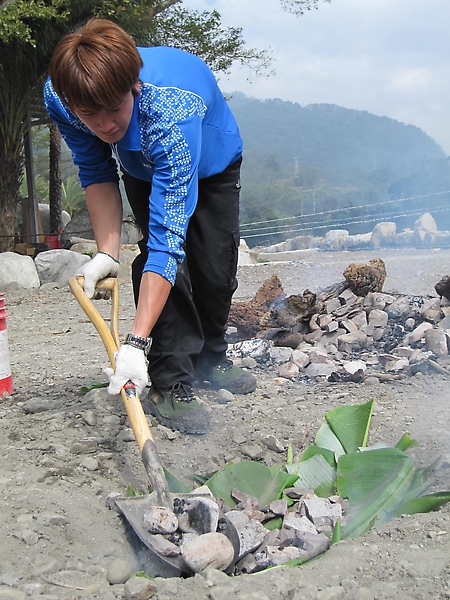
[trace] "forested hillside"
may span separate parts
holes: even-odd
[[[250,246],[271,243],[302,234],[323,235],[329,228],[346,228],[351,234],[369,232],[379,220],[394,220],[399,229],[411,227],[419,214],[430,210],[442,229],[450,229],[450,162],[441,147],[419,128],[365,112],[324,104],[304,106],[278,100],[257,100],[234,92],[228,101],[238,121],[244,141],[244,154],[242,204],[242,233]]]

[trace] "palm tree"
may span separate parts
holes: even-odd
[[[264,68],[268,61],[268,53],[245,49],[240,28],[221,29],[219,13],[189,11],[175,7],[182,0],[76,0],[43,0],[39,2],[20,0],[0,3],[0,252],[10,249],[14,243],[13,232],[17,207],[19,203],[19,189],[24,173],[24,137],[29,127],[31,107],[41,96],[43,82],[52,51],[58,39],[86,19],[93,16],[106,17],[119,23],[142,45],[153,45],[168,34],[164,24],[167,17],[171,28],[183,30],[182,44],[206,59],[210,65],[220,71],[226,71],[234,60]],[[59,219],[58,197],[49,202],[55,208],[53,227],[57,228]],[[51,189],[51,194],[57,193],[59,174],[51,174],[54,179]],[[57,142],[52,151],[57,155]]]
[[[50,123],[49,128],[50,132],[49,145],[49,191],[50,213],[50,234],[58,234],[62,229],[62,195],[61,164],[61,136],[57,127],[54,123]]]

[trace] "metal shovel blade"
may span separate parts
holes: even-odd
[[[158,547],[158,537],[144,528],[144,516],[151,506],[156,505],[154,494],[149,495],[139,496],[129,498],[122,498],[116,499],[115,503],[125,518],[141,541],[148,549],[152,555],[152,575],[163,577],[182,577],[193,575],[192,571],[186,564],[182,556],[166,556],[162,553],[162,549]],[[225,572],[230,574],[239,556],[240,544],[238,533],[235,528],[225,515],[221,520],[221,524],[220,533],[224,534],[232,543],[234,550],[234,559]],[[192,497],[192,494],[173,494],[173,498],[188,497]]]

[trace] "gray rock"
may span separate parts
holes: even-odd
[[[267,448],[273,451],[277,452],[282,453],[286,450],[284,446],[275,436],[271,435],[266,435],[261,437],[261,440]]]
[[[291,560],[297,559],[301,557],[301,552],[299,548],[295,546],[288,546],[280,550],[280,548],[276,546],[267,546],[264,553],[264,558],[263,558],[265,567],[274,566],[278,566],[283,564]]]
[[[109,583],[113,585],[116,584],[122,584],[126,582],[129,578],[133,572],[133,568],[129,561],[119,558],[115,558],[109,565],[106,572],[106,578]]]
[[[369,338],[363,331],[359,330],[358,331],[344,335],[338,337],[338,347],[341,351],[350,353],[352,351],[366,348],[369,344]]]
[[[95,471],[98,469],[99,465],[98,461],[95,458],[87,456],[83,456],[80,461],[80,465],[84,468],[89,471]]]
[[[39,535],[34,531],[30,529],[24,529],[19,535],[22,540],[24,541],[27,546],[32,546],[36,544],[39,540]]]
[[[388,322],[388,314],[383,310],[378,309],[374,309],[369,312],[368,324],[377,327],[385,327]]]
[[[250,459],[255,460],[259,460],[262,456],[264,451],[261,447],[255,444],[246,444],[241,447],[241,449],[242,453],[250,458]]]
[[[416,322],[415,324],[415,319],[410,317],[411,318],[406,319],[404,324],[406,330],[410,331],[414,329]]]
[[[241,363],[240,366],[244,368],[250,369],[254,369],[257,365],[258,364],[256,360],[254,358],[250,357],[245,357],[241,359]],[[235,365],[238,366],[240,365]]]
[[[217,569],[223,571],[230,565],[234,557],[234,549],[232,544],[226,536],[220,533],[214,532],[195,537],[190,537],[187,541],[182,543],[182,555],[186,563],[191,570],[196,573],[202,572],[206,569]]]
[[[411,305],[408,297],[400,297],[388,306],[386,308],[389,318],[396,320],[404,318],[405,319],[411,316]]]
[[[61,287],[66,285],[69,278],[74,276],[78,269],[89,261],[91,257],[68,250],[61,249],[59,250],[52,250],[40,253],[36,256],[35,263],[38,274],[40,278],[41,282],[55,282]]]
[[[165,507],[157,506],[149,506],[144,514],[143,521],[144,528],[152,533],[164,534],[176,532],[178,526],[178,520],[174,512]]]
[[[92,256],[98,251],[97,244],[93,241],[82,240],[84,241],[78,241],[71,246],[70,249],[73,252],[90,256]]]
[[[310,362],[310,358],[308,354],[303,351],[299,349],[297,349],[293,351],[292,358],[293,362],[299,366],[301,368],[305,368]]]
[[[367,313],[364,310],[360,311],[350,319],[355,326],[356,324],[357,329],[367,325],[368,324],[367,317]]]
[[[324,364],[328,362],[328,356],[326,351],[320,348],[314,348],[309,354],[310,359],[311,363],[318,364]]]
[[[63,230],[62,241],[65,242],[69,240],[74,236],[78,236],[90,240],[94,240],[94,235],[91,220],[87,208],[76,212],[70,221]]]
[[[315,525],[317,529],[322,530],[323,526],[330,526],[330,528],[334,527],[338,519],[342,517],[342,508],[340,504],[335,502],[331,502],[328,498],[322,498],[315,495],[311,496],[308,496],[303,499],[303,504],[306,510],[306,513],[310,521]]]
[[[219,404],[226,404],[235,400],[235,395],[234,397],[233,393],[228,390],[224,389],[220,389],[217,393],[217,400]]]
[[[325,304],[325,312],[329,314],[338,309],[342,306],[338,298],[333,298],[331,299],[326,301]]]
[[[375,292],[369,292],[364,299],[363,303],[365,307],[373,309],[378,309],[383,310],[386,305],[386,301],[384,297],[384,294]]]
[[[185,533],[191,533],[204,534],[217,531],[219,517],[219,508],[215,500],[209,498],[197,497],[185,498],[174,502],[174,509],[178,522],[179,530]]]
[[[136,576],[130,578],[126,583],[124,589],[124,594],[125,600],[147,600],[153,597],[157,592],[157,587],[155,583],[149,579],[145,577],[140,577]]]
[[[444,330],[440,328],[434,328],[426,331],[425,336],[426,349],[431,352],[437,357],[447,356],[449,354],[449,350],[447,342],[447,338],[446,334]]]
[[[0,586],[0,600],[27,600],[27,592],[23,591],[7,586]]]
[[[38,398],[32,398],[28,401],[24,403],[22,407],[23,411],[27,414],[35,414],[60,408],[62,406],[61,402],[47,398]]]
[[[366,377],[364,380],[364,384],[370,386],[378,386],[380,382],[379,379],[374,375],[373,375]]]
[[[259,339],[254,339],[250,340],[245,340],[236,344],[230,344],[228,347],[228,353],[231,358],[237,358],[248,357],[253,358],[256,360],[263,360],[268,358],[270,348],[273,347],[273,343],[267,340]]]
[[[95,413],[91,410],[89,410],[82,413],[81,412],[81,416],[83,420],[87,425],[91,426],[95,426],[97,423],[97,419]]]
[[[331,360],[326,363],[312,363],[307,366],[305,370],[306,375],[312,378],[319,377],[328,377],[337,370],[336,366]]]
[[[160,534],[152,535],[152,544],[156,551],[158,553],[162,556],[171,557],[179,556],[181,552],[179,546],[173,543]]]
[[[287,510],[287,502],[286,498],[282,498],[271,503],[269,509],[275,514],[283,516],[286,514]]]
[[[341,321],[341,326],[349,333],[353,333],[358,330],[358,326],[353,320],[349,319],[343,319],[345,320]]]
[[[136,438],[135,437],[133,430],[129,427],[125,427],[117,436],[120,441],[127,442],[134,442]]]
[[[84,439],[86,440],[81,440],[72,444],[70,449],[73,454],[90,454],[96,452],[98,447],[98,442],[94,439]]]
[[[56,573],[62,569],[63,567],[62,563],[57,559],[51,557],[43,556],[35,562],[35,563],[31,572],[32,577],[38,577],[42,575],[50,575]]]
[[[45,203],[38,203],[38,209],[42,227],[44,235],[49,235],[55,233],[50,231],[50,205]],[[70,222],[71,218],[70,214],[66,211],[64,209],[61,213],[62,226],[63,228]]]
[[[446,316],[442,320],[438,325],[441,328],[445,330],[450,330],[450,315]]]
[[[21,287],[28,289],[39,288],[41,282],[34,262],[31,256],[21,255],[13,252],[0,253],[0,289],[4,289],[11,284],[16,284]]]
[[[350,374],[354,374],[359,371],[363,371],[362,372],[366,371],[367,366],[365,362],[361,360],[353,360],[355,361],[350,361],[343,364],[343,370]]]
[[[376,224],[372,232],[372,236],[371,240],[373,248],[377,248],[395,245],[396,233],[396,224],[393,222],[381,222]]]
[[[281,377],[288,379],[295,379],[299,374],[299,366],[293,362],[287,362],[279,366],[278,373]]]
[[[387,361],[384,366],[385,372],[397,372],[401,371],[405,369],[409,366],[409,360],[405,357],[392,357],[392,359]]]
[[[289,513],[285,515],[283,522],[283,528],[292,530],[296,532],[306,532],[314,534],[317,534],[317,529],[308,517],[299,515],[294,513]]]
[[[227,513],[227,517],[233,525],[238,533],[240,545],[239,554],[239,560],[247,554],[257,549],[263,542],[267,533],[267,529],[258,521],[249,518],[243,511],[233,510]]]
[[[349,232],[346,230],[331,230],[326,233],[324,241],[324,245],[327,250],[339,251],[345,249],[349,235]]]
[[[293,351],[291,348],[283,347],[270,347],[269,350],[269,355],[271,360],[276,364],[280,365],[291,360]]]
[[[426,331],[433,328],[433,324],[426,322],[421,322],[415,329],[405,336],[403,343],[405,345],[412,345],[418,342],[425,337]]]
[[[347,288],[338,295],[339,301],[348,306],[350,306],[359,301],[359,299],[358,298],[350,288]]]

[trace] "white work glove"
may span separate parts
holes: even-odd
[[[88,298],[92,298],[94,295],[97,282],[109,276],[117,277],[119,270],[119,261],[117,261],[107,254],[99,251],[90,261],[77,270],[76,276],[80,275],[84,277],[84,290]]]
[[[145,388],[148,382],[147,360],[144,351],[133,346],[124,344],[120,349],[116,356],[116,367],[115,372],[109,368],[103,370],[110,382],[107,390],[110,395],[114,395],[119,394],[124,385],[130,380],[135,384],[138,398]]]

